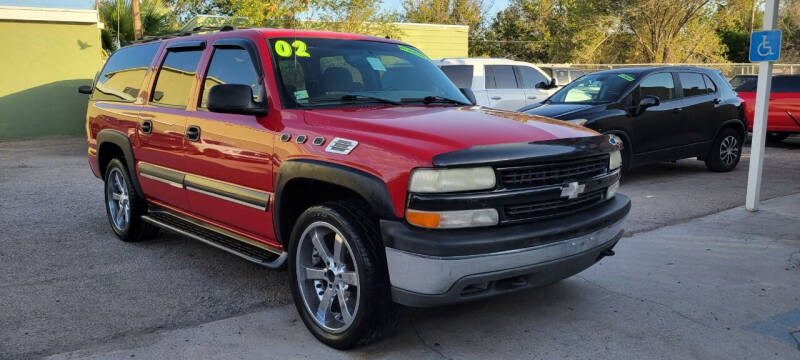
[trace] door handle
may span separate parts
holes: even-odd
[[[140,126],[140,129],[143,134],[151,134],[153,129],[153,125],[151,120],[144,120]]]
[[[528,96],[527,99],[529,99],[534,100],[538,98],[535,96]]]
[[[190,141],[196,142],[200,140],[200,127],[192,125],[192,126],[187,127],[186,134],[186,138]]]
[[[674,108],[672,111],[672,113],[676,113],[675,114],[679,113],[684,109],[680,108]]]
[[[499,100],[503,99],[499,96],[494,96],[490,98],[493,100]]]

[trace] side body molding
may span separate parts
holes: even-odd
[[[281,229],[280,220],[284,192],[283,188],[293,180],[300,179],[317,180],[346,188],[360,195],[370,204],[372,211],[382,219],[391,219],[395,218],[393,203],[386,184],[378,177],[360,170],[337,164],[323,161],[307,159],[285,160],[280,166],[275,188],[273,221],[278,239],[283,239],[283,231],[291,232],[291,229]]]
[[[97,136],[98,158],[99,160],[102,156],[101,152],[103,143],[110,143],[115,145],[120,148],[125,158],[125,164],[127,168],[128,174],[136,191],[138,197],[144,198],[143,192],[136,175],[136,165],[132,145],[129,138],[123,133],[117,130],[106,129],[99,132]]]

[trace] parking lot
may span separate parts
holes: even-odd
[[[163,232],[154,242],[122,243],[113,236],[106,219],[101,182],[93,177],[86,163],[86,145],[82,137],[0,143],[0,359],[40,357],[73,358],[168,357],[195,358],[197,354],[219,358],[335,357],[440,358],[590,358],[602,353],[605,358],[798,358],[800,335],[791,332],[800,329],[800,175],[800,137],[767,147],[762,194],[766,208],[754,216],[737,207],[744,205],[749,148],[732,173],[711,173],[700,161],[686,160],[633,169],[619,191],[631,197],[633,206],[618,253],[578,276],[550,286],[482,301],[433,309],[408,310],[394,337],[351,352],[336,352],[315,341],[299,320],[290,299],[286,271],[270,271],[190,239]]]

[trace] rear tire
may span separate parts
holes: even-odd
[[[338,349],[346,349],[376,341],[397,324],[397,306],[391,300],[390,285],[385,260],[385,253],[380,241],[376,217],[364,210],[368,204],[352,201],[335,201],[308,208],[298,219],[293,229],[289,246],[288,266],[293,297],[299,315],[312,334],[323,343]]]
[[[105,204],[108,220],[114,233],[123,241],[134,242],[145,240],[157,234],[158,228],[141,220],[141,216],[147,212],[147,204],[137,197],[126,168],[119,159],[112,159],[107,166],[104,178],[105,182]]]
[[[727,172],[733,170],[737,165],[741,157],[743,140],[741,134],[732,128],[727,128],[722,130],[714,141],[705,160],[705,164],[709,170],[717,172]]]
[[[789,134],[790,133],[772,132],[768,132],[766,137],[766,141],[769,142],[780,142],[788,138]]]

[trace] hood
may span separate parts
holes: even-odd
[[[534,142],[558,139],[592,136],[597,135],[595,131],[582,127],[574,126],[561,121],[543,117],[479,107],[459,107],[431,105],[427,106],[385,106],[306,110],[305,121],[311,125],[318,127],[329,127],[331,133],[337,136],[350,137],[360,142],[399,151],[407,156],[422,157],[428,162],[436,154],[463,149],[473,146],[522,142]]]
[[[527,114],[550,117],[564,120],[572,118],[570,115],[576,115],[576,113],[604,105],[578,104],[567,104],[543,103],[542,105],[526,111],[524,112]]]

